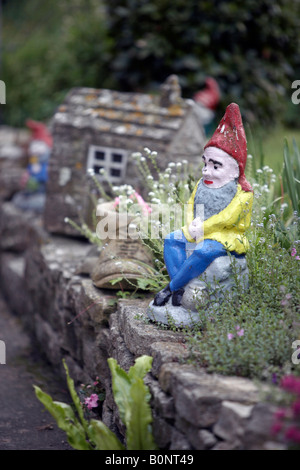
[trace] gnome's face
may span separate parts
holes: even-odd
[[[204,151],[203,159],[204,165],[202,170],[203,180],[204,185],[210,188],[219,188],[234,180],[239,177],[239,169],[238,164],[235,159],[228,154],[222,150],[216,147],[207,147]]]

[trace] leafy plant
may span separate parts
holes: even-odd
[[[73,406],[60,402],[55,401],[38,387],[34,386],[36,396],[51,414],[56,421],[58,426],[67,434],[68,442],[74,449],[83,450],[155,450],[156,446],[152,434],[152,418],[150,404],[150,391],[143,381],[144,376],[150,371],[152,363],[152,356],[142,356],[137,358],[134,364],[127,373],[118,365],[115,359],[109,357],[108,362],[112,377],[112,386],[114,398],[119,410],[120,416],[126,428],[125,447],[116,436],[102,421],[92,419],[88,422],[84,417],[84,413],[72,379],[69,374],[67,364],[63,361],[66,373],[68,386],[73,403]]]

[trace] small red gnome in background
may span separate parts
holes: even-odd
[[[207,77],[205,81],[205,87],[201,90],[194,94],[193,99],[197,105],[198,112],[201,116],[202,121],[206,135],[210,134],[213,129],[213,125],[215,116],[215,112],[218,105],[220,101],[221,95],[220,89],[218,84],[216,80],[211,77]]]
[[[43,210],[45,199],[46,184],[48,177],[48,165],[53,143],[52,137],[45,124],[29,119],[26,122],[27,127],[31,130],[32,135],[28,150],[28,166],[22,177],[21,182],[22,191],[15,196],[13,200],[14,204],[21,209],[32,210],[39,212]]]

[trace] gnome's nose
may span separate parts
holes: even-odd
[[[210,176],[210,174],[207,168],[208,167],[203,167],[202,172],[202,174],[206,176]]]

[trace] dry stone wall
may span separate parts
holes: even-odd
[[[145,379],[150,389],[154,436],[159,448],[175,450],[278,449],[285,448],[280,442],[274,442],[270,434],[274,407],[262,400],[260,388],[248,379],[210,374],[188,363],[189,351],[182,333],[162,329],[145,320],[145,313],[149,300],[116,300],[113,290],[94,288],[88,273],[98,254],[87,242],[65,237],[51,236],[43,231],[38,219],[19,212],[16,219],[16,211],[8,202],[0,207],[0,275],[1,289],[11,307],[31,333],[41,351],[61,375],[65,377],[61,360],[65,358],[73,378],[79,383],[91,383],[98,375],[105,386],[106,392],[102,419],[109,427],[122,436],[125,431],[112,396],[110,374],[106,359],[113,356],[126,371],[140,355],[147,354],[153,356],[153,367]]]

